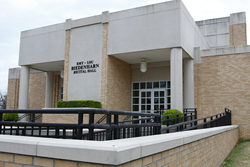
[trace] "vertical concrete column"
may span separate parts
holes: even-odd
[[[193,64],[194,60],[190,59],[184,59],[184,108],[194,108],[194,73]]]
[[[53,91],[53,72],[46,72],[46,86],[45,101],[45,108],[52,108]]]
[[[29,87],[29,83],[30,67],[28,66],[21,66],[21,70],[20,83],[19,100],[19,105],[18,109],[28,109],[28,99]]]
[[[181,111],[183,110],[183,88],[182,83],[183,85],[182,78],[182,49],[180,48],[173,48],[172,50],[171,48],[170,59],[170,69],[171,87],[171,108],[173,109],[177,109]]]

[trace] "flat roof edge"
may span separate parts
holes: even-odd
[[[250,45],[246,45],[242,46],[236,46],[232,47],[220,48],[214,48],[203,50],[201,50],[201,57],[214,56],[224,55],[239,54],[246,53],[250,53]]]

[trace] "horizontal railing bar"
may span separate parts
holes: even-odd
[[[162,131],[167,130],[171,128],[180,126],[185,125],[187,125],[191,123],[198,122],[198,121],[206,119],[207,117],[199,119],[198,119],[184,122],[172,125],[165,127],[161,129]],[[225,117],[225,115],[222,116],[214,119],[212,120],[214,121],[221,118]],[[204,123],[206,124],[210,122],[209,120],[208,122]],[[209,117],[207,118],[209,118],[213,117],[211,116]],[[218,115],[220,115],[219,113]],[[198,126],[197,124],[196,126]]]
[[[33,126],[48,127],[73,127],[75,128],[79,126],[78,124],[58,123],[48,123],[32,122],[12,122],[0,121],[0,127],[1,125],[8,126]],[[87,128],[88,124],[84,124],[82,125],[86,125]]]
[[[141,124],[121,124],[117,126],[120,128],[125,128],[138,127],[142,127],[157,126],[161,126],[161,123],[145,123]]]
[[[162,122],[173,120],[183,118],[194,117],[194,115],[191,116],[190,114],[190,116],[178,117],[173,118],[169,119],[162,120]]]
[[[86,114],[90,113],[99,114],[113,114],[124,115],[141,116],[154,116],[158,117],[160,116],[159,114],[149,113],[134,112],[128,111],[109,110],[101,109],[74,109],[70,108],[64,109],[57,108],[53,109],[29,109],[23,110],[25,109],[12,110],[8,109],[0,110],[0,113],[32,113],[49,114],[76,114],[81,113]]]
[[[149,117],[145,117],[147,118],[139,118],[141,119],[137,118],[139,119],[135,119],[124,121],[119,121],[118,123],[132,122],[135,121],[146,120],[150,120],[155,118]]]

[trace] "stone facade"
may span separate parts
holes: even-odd
[[[7,104],[6,108],[9,109],[18,109],[19,95],[20,79],[9,79],[8,82],[8,89]]]
[[[246,23],[241,23],[243,24],[238,24],[232,25],[229,27],[230,41],[230,46],[238,46],[247,45],[247,38],[246,27]]]
[[[240,126],[240,137],[245,138],[250,138],[250,127],[249,123],[250,117],[250,109],[249,105],[250,97],[250,79],[249,75],[250,71],[250,53],[244,53],[246,54],[223,55],[219,56],[201,57],[201,64],[195,64],[194,67],[195,89],[195,106],[198,111],[198,118],[209,116],[223,112],[225,108],[229,108],[232,112],[232,123]]]
[[[166,166],[164,167],[185,166],[210,166],[219,167],[224,161],[239,139],[238,128],[205,138],[177,147],[145,157],[123,164],[117,166],[122,167],[159,167]],[[5,153],[0,153],[0,167],[13,166],[21,167],[22,166],[39,167],[43,166],[50,167],[59,167],[63,166],[78,167],[89,167],[87,166],[96,167],[114,167],[110,165],[97,164],[63,160],[39,157]]]

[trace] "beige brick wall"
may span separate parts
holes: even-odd
[[[57,102],[61,100],[61,79],[60,75],[54,75],[53,80],[53,96],[52,103],[52,107],[55,108],[57,107]]]
[[[106,109],[107,107],[107,96],[108,86],[107,88],[108,82],[107,77],[108,69],[107,71],[108,65],[108,33],[108,23],[104,23],[106,24],[103,24],[102,41],[102,66],[101,83],[101,98],[102,108]]]
[[[64,88],[63,93],[63,100],[66,101],[68,100],[68,84],[69,74],[69,70],[70,66],[69,68],[70,54],[70,44],[71,34],[71,30],[66,30],[65,48],[65,53],[64,68],[64,75],[63,90]]]
[[[46,81],[46,77],[44,72],[39,72],[41,73],[32,73],[30,74],[29,85],[29,92],[28,103],[29,109],[41,109],[45,107],[45,99]]]
[[[43,114],[42,122],[45,123],[78,123],[78,115],[76,114],[51,114],[53,115],[49,114]]]
[[[108,56],[108,24],[103,24],[103,31],[102,60],[102,64],[101,97],[101,101],[103,109],[120,110],[127,111],[131,111],[131,95],[132,89],[131,91],[132,79],[132,72],[131,68],[129,64],[112,56]]]
[[[230,25],[229,29],[230,39],[230,46],[236,46],[247,45],[247,38],[246,27],[246,23],[241,23],[243,24]]]
[[[169,167],[182,166],[207,166],[212,167],[221,166],[225,159],[233,148],[237,142],[239,138],[238,129],[233,129],[235,130],[228,131],[221,134],[216,135],[200,140],[178,147],[159,153],[152,155],[121,165],[123,167],[128,167],[132,166],[141,167],[141,166],[146,167],[160,167],[165,166]]]
[[[232,112],[232,123],[240,126],[240,137],[245,138],[250,138],[250,126],[249,122],[250,118],[250,104],[249,106],[250,98],[250,76],[249,78],[250,70],[250,53],[246,53],[244,54],[240,54],[220,56],[202,57],[201,64],[195,64],[194,67],[195,91],[195,106],[198,111],[198,118],[200,118],[224,112],[224,108],[229,108]]]
[[[219,167],[224,161],[239,139],[238,128],[229,131],[212,136],[178,147],[145,157],[123,164],[117,166],[122,167],[160,167],[164,166],[168,167],[183,166],[198,166]],[[15,154],[0,153],[0,166],[17,166],[28,165],[32,167],[38,167],[42,166],[51,167],[68,167],[66,166],[75,167],[89,167],[87,166],[96,167],[112,167],[112,166],[100,164],[95,164],[79,162],[59,160],[57,159],[45,158],[30,156],[15,155]]]
[[[119,110],[127,111],[131,111],[131,102],[132,82],[132,72],[131,68],[129,64],[116,58],[112,56],[108,56],[108,64],[107,89],[107,94],[106,109]]]
[[[19,89],[20,83],[20,79],[9,79],[8,82],[8,86],[7,99],[7,103],[6,108],[9,109],[18,109],[19,95]]]

